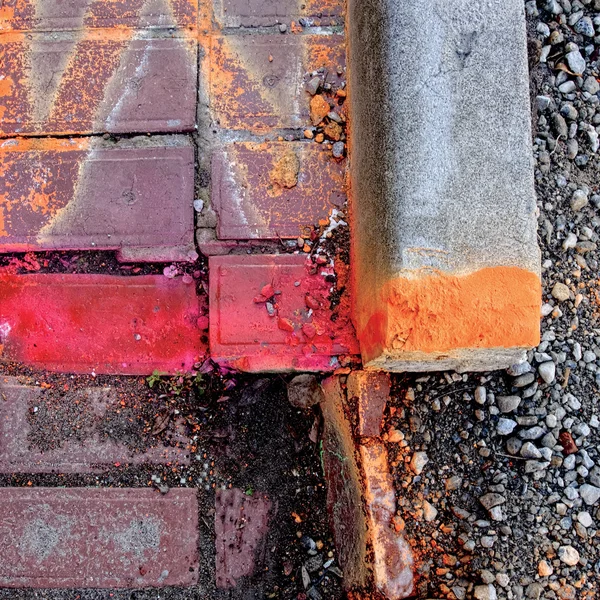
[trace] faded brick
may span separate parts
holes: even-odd
[[[78,489],[52,488],[1,488],[0,493],[0,546],[2,550],[2,567],[0,573],[0,586],[14,588],[136,588],[193,585],[198,579],[198,510],[195,490],[173,489],[166,495],[147,489],[88,488]]]
[[[122,442],[102,435],[98,427],[108,411],[122,408],[115,389],[98,387],[77,390],[76,396],[72,400],[85,427],[79,428],[75,439],[57,440],[57,448],[40,450],[31,439],[30,411],[42,402],[47,391],[39,387],[20,384],[14,377],[0,377],[0,471],[6,473],[51,473],[80,473],[101,471],[116,464],[123,465],[157,464],[173,462],[184,464],[189,463],[189,452],[184,448],[167,446],[157,441],[157,445],[142,451],[134,452]],[[50,409],[54,414],[44,414],[41,427],[50,427],[60,416],[59,408],[50,404]],[[170,422],[168,434],[183,436]],[[129,416],[122,415],[122,420],[127,428]],[[32,418],[37,418],[37,411]]]
[[[332,209],[341,207],[345,203],[344,180],[344,165],[332,159],[330,153],[316,143],[234,143],[214,152],[212,166],[212,202],[219,215],[218,234],[220,239],[258,239],[295,238],[304,234],[320,221],[327,220]],[[293,158],[297,166],[295,179],[287,183],[277,176],[277,166],[289,156]]]
[[[347,384],[348,399],[356,398],[358,411],[358,435],[363,436],[376,437],[381,434],[383,415],[389,396],[391,383],[389,374],[381,372],[354,371],[348,375]]]
[[[328,82],[337,85],[341,84],[343,77],[337,74],[337,67],[345,65],[345,49],[343,36],[337,35],[323,36],[307,35],[287,36],[265,35],[214,36],[211,41],[208,79],[211,107],[215,120],[222,126],[228,128],[262,130],[273,128],[300,128],[309,124],[309,94],[303,90],[305,75],[322,67],[326,69]]]
[[[60,249],[107,249],[133,252],[148,248],[144,260],[182,260],[195,257],[193,212],[194,184],[194,152],[191,143],[184,137],[167,138],[160,136],[154,138],[135,138],[114,143],[92,138],[75,140],[51,139],[7,140],[0,144],[0,253]]]

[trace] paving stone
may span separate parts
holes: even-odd
[[[216,494],[215,531],[216,561],[216,583],[218,588],[234,588],[240,579],[254,574],[257,564],[261,563],[265,550],[266,536],[269,529],[269,515],[272,506],[268,497],[257,493],[249,496],[238,488],[218,490]]]
[[[412,552],[402,533],[395,530],[391,524],[396,511],[396,499],[393,479],[389,471],[387,450],[384,445],[372,439],[368,444],[357,446],[353,438],[350,422],[347,416],[347,400],[338,377],[334,376],[322,382],[326,400],[321,405],[324,421],[323,444],[323,457],[327,487],[327,501],[340,562],[344,575],[344,586],[351,592],[358,588],[362,591],[355,597],[406,598],[412,596],[414,584]]]
[[[155,370],[171,373],[189,370],[204,352],[196,322],[199,317],[199,305],[194,283],[184,283],[182,278],[169,279],[163,276],[124,277],[87,274],[36,274],[20,275],[0,274],[0,361],[15,361],[53,371],[84,373],[131,374],[149,375]]]
[[[136,34],[131,29],[94,30],[84,37],[76,33],[7,33],[0,38],[0,53],[3,58],[3,77],[0,83],[0,136],[39,134],[61,134],[159,132],[178,132],[194,130],[196,113],[197,44],[194,39],[183,37],[160,37],[158,33]]]
[[[306,25],[315,26],[325,26],[339,24],[344,24],[342,19],[344,4],[342,0],[309,0],[300,3],[296,0],[215,0],[215,14],[217,22],[223,27],[250,27],[267,26],[282,23],[290,24],[290,21],[302,19]]]
[[[285,35],[231,35],[227,36],[214,36],[211,40],[208,78],[211,108],[215,119],[222,127],[233,129],[247,129],[262,131],[272,128],[300,128],[309,125],[309,93],[302,91],[306,75],[322,67],[327,70],[327,81],[339,85],[345,77],[337,74],[338,66],[345,65],[345,48],[343,36],[337,35]]]
[[[126,445],[112,438],[101,435],[100,427],[109,411],[115,415],[114,408],[122,408],[116,390],[106,387],[80,389],[72,400],[77,407],[78,423],[85,424],[77,430],[77,435],[61,441],[57,440],[57,447],[41,450],[32,436],[31,421],[43,419],[38,425],[42,429],[47,426],[49,435],[55,433],[52,428],[61,416],[60,408],[55,403],[43,405],[51,412],[42,412],[40,408],[48,391],[40,387],[21,384],[15,377],[0,377],[0,471],[4,473],[85,473],[102,471],[115,465],[165,464],[173,462],[184,464],[190,463],[189,454],[185,449],[159,444],[144,451],[134,452]],[[170,425],[168,431],[173,435],[179,435],[183,441],[183,432]],[[123,415],[124,421],[130,417]]]
[[[166,496],[150,489],[84,488],[1,488],[0,493],[2,563],[0,567],[0,586],[14,588],[132,588],[194,585],[198,579],[198,510],[195,490],[171,489]]]
[[[335,369],[339,364],[336,357],[341,354],[354,354],[358,350],[353,331],[347,315],[340,313],[334,323],[331,318],[329,295],[331,284],[325,279],[333,272],[331,268],[320,267],[317,273],[311,274],[312,268],[305,255],[236,255],[232,256],[214,256],[209,258],[210,288],[210,346],[213,359],[248,372],[301,370],[308,371],[326,371]],[[266,286],[271,286],[276,293],[273,298],[260,297]]]
[[[321,220],[327,220],[332,208],[340,208],[345,202],[344,183],[344,165],[332,159],[330,153],[320,146],[313,143],[285,143],[234,143],[216,151],[212,163],[212,201],[214,209],[218,212],[218,235],[220,239],[258,239],[297,238]],[[295,177],[283,184],[278,176],[278,166],[282,161],[292,161]]]
[[[0,7],[0,31],[54,31],[77,30],[95,28],[132,28],[137,29],[173,26],[193,28],[196,23],[198,9],[196,0],[155,0],[149,3],[142,0],[121,0],[117,2],[98,0],[71,0],[67,2],[37,2],[33,0],[12,0]]]
[[[358,414],[358,436],[378,437],[381,433],[381,429],[384,411],[389,398],[391,385],[390,377],[388,373],[357,371],[352,371],[347,377],[347,393],[349,399],[355,398],[357,402]]]
[[[504,368],[521,361],[525,350],[539,344],[541,285],[533,170],[525,19],[521,0],[479,4],[466,11],[463,0],[444,0],[433,12],[429,0],[409,2],[349,0],[348,9],[351,104],[351,189],[353,196],[353,279],[359,283],[353,291],[354,319],[365,364],[369,368],[398,371],[485,370]]]
[[[120,250],[124,259],[131,258],[152,261],[193,259],[197,257],[194,245],[194,151],[191,142],[183,136],[166,137],[158,136],[151,138],[131,138],[114,143],[97,138],[63,139],[16,139],[0,141],[0,253],[59,249],[64,250],[97,249]]]

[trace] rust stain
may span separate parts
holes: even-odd
[[[539,342],[539,310],[541,294],[541,282],[536,274],[520,268],[499,266],[482,269],[467,275],[457,275],[438,272],[428,272],[410,277],[398,277],[385,283],[366,305],[354,311],[361,346],[367,357],[382,351],[397,352],[443,352],[463,348],[504,348],[536,346]]]
[[[290,149],[285,151],[281,157],[277,159],[270,174],[271,182],[274,184],[270,191],[274,195],[280,195],[283,188],[289,189],[295,187],[298,183],[298,176],[300,169],[300,161],[294,150]]]

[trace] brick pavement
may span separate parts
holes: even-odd
[[[342,0],[274,1],[217,0],[89,1],[12,0],[0,6],[0,256],[0,452],[0,472],[83,474],[112,466],[185,462],[176,449],[158,446],[141,453],[99,438],[92,427],[77,439],[43,452],[31,445],[31,409],[46,391],[37,385],[1,375],[3,361],[62,373],[147,375],[156,369],[166,373],[187,372],[209,351],[202,339],[208,326],[196,280],[168,269],[170,261],[196,262],[195,225],[206,254],[244,251],[244,255],[211,258],[209,335],[215,360],[246,371],[303,369],[330,371],[340,366],[340,357],[359,353],[339,281],[335,284],[333,261],[310,250],[334,213],[337,224],[346,199],[344,152],[333,158],[332,142],[345,140],[345,56]],[[248,498],[238,489],[216,495],[215,545],[214,582],[199,576],[198,506],[194,490],[172,489],[164,496],[150,489],[32,488],[0,488],[0,587],[118,588],[168,586],[227,588],[228,597],[236,597],[239,581],[251,574],[263,549],[271,502],[265,497]],[[164,263],[167,275],[119,276],[104,274],[17,273],[9,260],[15,253],[30,252],[27,265],[44,265],[42,251],[115,252],[119,262]],[[99,419],[115,400],[108,387],[74,390]],[[254,302],[268,284],[282,294]],[[323,113],[315,116],[315,93]],[[271,303],[277,316],[267,316]]]

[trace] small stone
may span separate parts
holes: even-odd
[[[585,16],[578,20],[574,27],[575,31],[586,37],[593,38],[595,35],[595,31],[593,23],[591,17]]]
[[[588,195],[584,190],[578,189],[573,192],[571,200],[571,207],[573,211],[578,212],[582,209],[587,205],[589,200]]]
[[[535,379],[535,375],[532,371],[519,376],[512,383],[513,387],[519,388],[523,388],[533,383]]]
[[[412,457],[410,464],[411,470],[417,475],[421,474],[425,466],[429,461],[429,459],[426,452],[415,452]]]
[[[495,578],[497,583],[502,587],[504,588],[508,587],[508,586],[510,582],[510,577],[505,573],[498,573]]]
[[[600,85],[594,76],[590,76],[585,79],[583,86],[583,90],[593,95],[600,91]]]
[[[343,142],[339,141],[333,144],[332,150],[332,154],[334,158],[342,158],[344,155],[345,145]]]
[[[310,93],[312,97],[313,96],[316,95],[320,86],[321,86],[321,81],[320,77],[313,77],[306,85],[306,91]]]
[[[507,449],[508,453],[512,455],[516,455],[520,450],[523,444],[523,442],[516,437],[512,437],[507,440]]]
[[[532,442],[525,442],[522,447],[520,451],[520,455],[524,458],[529,459],[538,459],[542,457],[541,453]]]
[[[568,287],[563,283],[557,282],[554,286],[551,293],[554,298],[561,302],[568,300],[570,297],[570,291]]]
[[[535,440],[540,438],[545,434],[544,429],[538,426],[523,430],[519,432],[519,438],[526,440]]]
[[[290,381],[287,387],[288,400],[294,406],[298,408],[306,409],[320,403],[325,399],[323,390],[315,375],[303,374],[295,377]]]
[[[479,498],[479,500],[482,505],[488,511],[495,507],[505,503],[507,498],[499,494],[495,493],[489,493]]]
[[[517,425],[515,421],[505,418],[500,418],[496,427],[496,430],[499,435],[510,435],[514,430]]]
[[[581,54],[578,49],[574,49],[567,53],[565,57],[570,70],[576,75],[582,75],[586,68],[586,62]]]
[[[583,484],[579,489],[579,494],[586,504],[591,506],[596,504],[600,498],[600,488],[589,484]]]
[[[537,582],[533,582],[527,586],[525,593],[527,598],[534,600],[539,600],[540,597],[544,590],[542,585]]]
[[[475,586],[474,591],[474,598],[477,600],[497,600],[497,593],[495,588],[491,583],[486,585],[481,585]]]
[[[538,367],[538,371],[541,377],[545,383],[550,384],[554,381],[556,373],[556,365],[552,361],[548,362],[541,363]]]
[[[285,23],[281,23],[280,25],[279,23],[279,29],[280,33],[286,33],[287,29],[287,25]]]
[[[431,504],[427,501],[424,501],[423,506],[423,515],[426,522],[430,522],[435,520],[437,516],[438,512],[436,508]]]
[[[593,524],[593,520],[589,512],[585,511],[581,511],[583,512],[578,513],[576,518],[578,522],[582,525],[587,528],[591,527]]]
[[[521,402],[521,398],[518,396],[499,396],[496,398],[498,407],[502,413],[507,413],[515,411],[519,406]]]
[[[569,566],[574,566],[578,564],[580,557],[579,552],[574,548],[570,545],[565,546],[560,546],[558,550],[558,556],[560,560],[564,563]]]
[[[460,488],[462,484],[462,477],[458,476],[452,476],[445,481],[445,488],[447,492],[456,490]]]
[[[482,386],[478,386],[475,390],[474,395],[475,401],[477,404],[484,405],[486,401],[487,395],[486,388]]]
[[[552,575],[554,571],[553,570],[552,566],[548,564],[549,563],[544,560],[543,560],[539,562],[538,567],[538,573],[540,577],[548,577]]]

